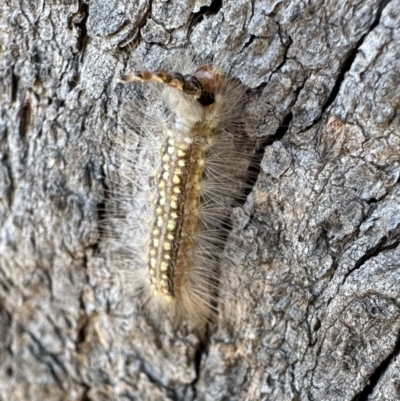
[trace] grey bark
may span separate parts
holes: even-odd
[[[59,1],[5,0],[0,7],[0,107],[0,400],[400,400],[400,130],[400,5],[398,0],[224,1],[67,0]],[[175,48],[190,45],[201,58],[214,57],[214,62],[230,69],[230,74],[257,91],[247,105],[257,124],[257,134],[263,155],[258,178],[243,208],[235,209],[233,231],[240,239],[240,252],[231,251],[236,265],[224,274],[220,317],[202,341],[193,333],[156,330],[144,316],[139,303],[109,266],[98,230],[98,206],[113,166],[111,144],[117,133],[122,99],[114,78],[139,59],[148,67],[157,67]]]

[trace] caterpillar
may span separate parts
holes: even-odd
[[[166,316],[177,322],[184,322],[197,329],[216,317],[220,284],[220,264],[230,227],[230,216],[233,209],[244,197],[246,175],[250,164],[249,154],[253,148],[246,132],[246,118],[245,109],[247,98],[244,85],[224,74],[220,68],[210,64],[197,65],[191,57],[176,62],[174,66],[153,71],[139,70],[120,76],[118,82],[129,85],[134,98],[127,101],[129,111],[124,113],[124,125],[127,145],[118,149],[122,162],[123,177],[110,202],[112,206],[107,222],[111,240],[114,247],[113,258],[119,269],[130,272],[127,282],[142,298],[145,305],[159,317]]]

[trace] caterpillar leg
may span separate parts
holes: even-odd
[[[187,75],[185,76],[177,72],[170,73],[161,69],[153,72],[147,71],[135,71],[121,76],[118,80],[118,82],[125,83],[136,81],[149,81],[162,83],[172,88],[183,92],[194,97],[196,99],[200,99],[203,94],[203,87],[200,81],[192,75]]]

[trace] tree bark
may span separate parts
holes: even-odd
[[[400,400],[400,7],[398,0],[225,1],[215,0],[91,0],[38,1],[5,0],[0,7],[0,107],[0,400],[350,400]],[[139,301],[118,278],[118,268],[108,266],[107,249],[101,242],[98,211],[108,180],[121,173],[114,166],[111,144],[118,136],[122,100],[115,78],[138,61],[154,69],[178,47],[190,47],[201,59],[211,58],[255,92],[246,106],[256,124],[260,158],[259,175],[244,206],[234,210],[233,229],[241,250],[229,251],[236,265],[223,272],[220,316],[202,340],[194,333],[154,328],[144,315]]]

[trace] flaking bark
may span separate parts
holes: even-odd
[[[55,1],[5,0],[0,8],[0,400],[380,400],[400,400],[400,129],[400,6],[398,1],[349,0],[275,1],[211,1],[81,0]],[[223,273],[221,316],[200,341],[195,334],[155,329],[115,267],[110,267],[98,228],[111,183],[117,181],[119,172],[112,147],[120,139],[122,92],[114,78],[139,62],[153,69],[182,45],[190,48],[203,59],[212,59],[245,84],[253,94],[247,107],[256,125],[253,134],[259,140],[259,175],[246,202],[232,217],[236,251],[229,251],[236,264]]]

